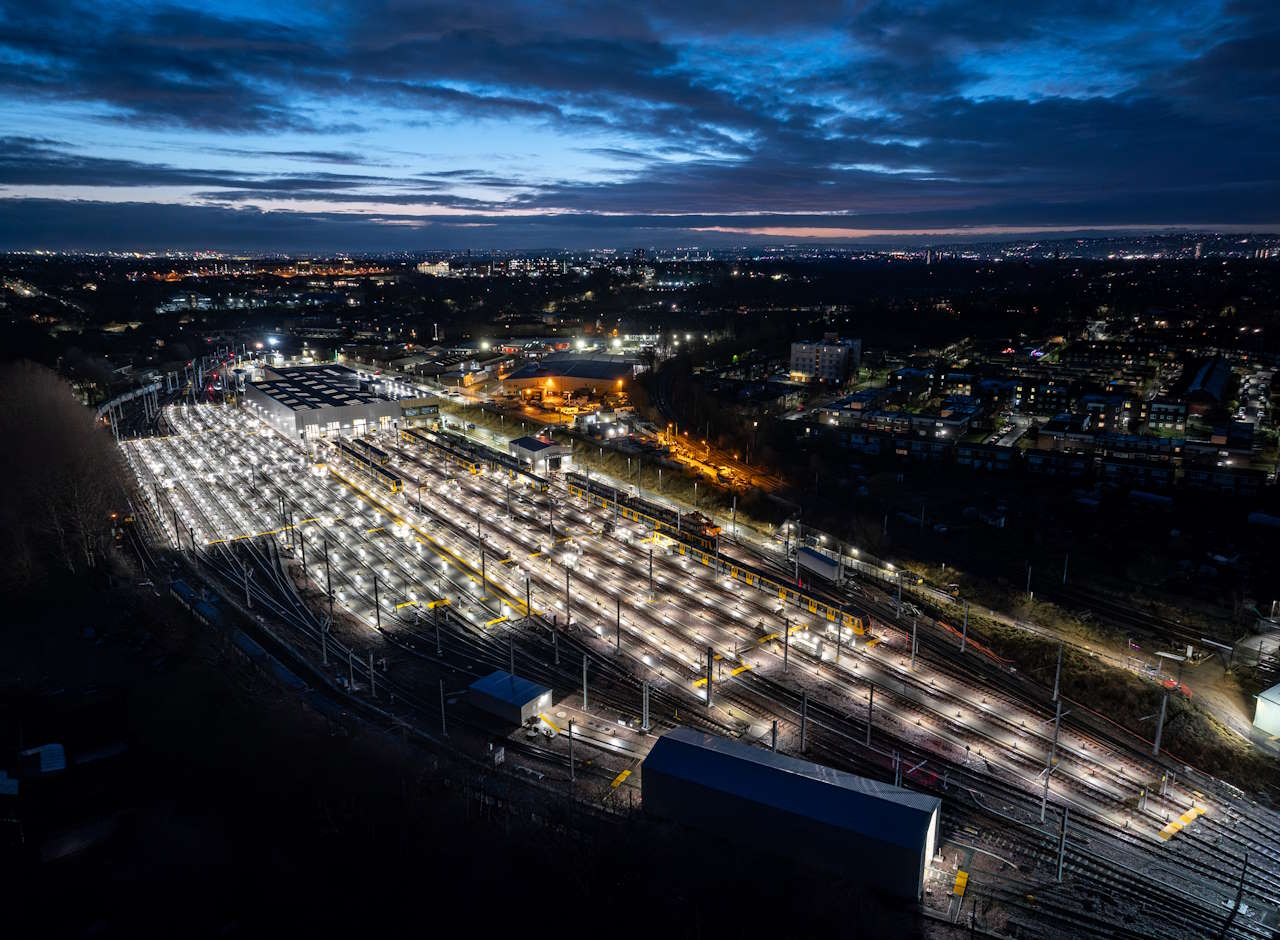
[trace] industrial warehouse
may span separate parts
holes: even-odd
[[[509,374],[503,381],[503,390],[509,394],[562,394],[566,392],[585,392],[596,396],[630,391],[636,368],[633,362],[619,357],[599,358],[588,358],[581,356],[556,356],[522,366]]]
[[[864,884],[889,896],[915,900],[923,893],[925,869],[935,851],[941,803],[940,799],[684,727],[677,727],[660,737],[643,763],[642,786],[645,811],[658,817],[750,840],[752,845],[837,871],[857,866]]]
[[[261,380],[248,383],[245,388],[245,401],[250,408],[286,437],[300,439],[359,435],[372,430],[387,430],[398,424],[401,412],[399,402],[365,390],[356,372],[343,366],[323,365],[263,369]]]

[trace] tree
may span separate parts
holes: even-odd
[[[59,569],[75,576],[95,567],[101,559],[111,523],[110,514],[121,503],[122,460],[112,440],[96,422],[93,412],[78,404],[69,385],[48,368],[24,361],[0,366],[0,441],[0,483],[6,496],[0,506],[0,532],[6,559],[0,577],[10,588],[27,588]]]

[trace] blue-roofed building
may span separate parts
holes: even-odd
[[[495,671],[477,680],[469,686],[471,702],[479,708],[504,719],[515,725],[522,725],[552,705],[552,689],[504,671]]]
[[[900,898],[917,899],[922,896],[925,868],[935,851],[941,803],[940,799],[684,727],[663,734],[644,760],[641,773],[644,810],[654,816],[717,832],[726,838],[747,840],[751,846],[804,860],[819,867],[856,872],[859,880],[872,890]]]

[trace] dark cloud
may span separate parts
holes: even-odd
[[[161,164],[91,156],[67,149],[61,142],[42,138],[10,137],[0,139],[0,184],[16,185],[102,187],[179,186],[224,187],[266,191],[316,190],[337,191],[387,181],[382,176],[319,172],[296,176],[255,175],[226,171],[185,169]]]
[[[0,10],[0,92],[14,101],[75,105],[101,120],[149,128],[190,128],[226,136],[216,154],[350,168],[350,172],[235,172],[96,156],[93,133],[68,141],[13,136],[0,143],[0,184],[11,186],[182,187],[215,206],[192,207],[188,222],[240,238],[249,224],[280,235],[293,231],[285,213],[248,210],[259,203],[403,206],[403,217],[355,221],[345,213],[297,214],[338,248],[342,235],[381,236],[397,221],[434,235],[465,232],[458,222],[420,215],[442,209],[475,213],[470,222],[520,233],[604,230],[600,226],[688,231],[698,219],[753,218],[760,226],[785,226],[787,219],[851,219],[888,228],[936,224],[1182,224],[1280,220],[1280,12],[1260,0],[1188,3],[1027,0],[1014,6],[946,0],[911,4],[881,0],[779,4],[761,1],[541,4],[503,0],[480,4],[329,0],[286,21],[170,6],[73,1],[58,4],[12,2]],[[623,168],[611,175],[564,172],[564,179],[532,178],[516,162],[402,170],[341,138],[387,121],[448,133],[455,126],[530,126],[583,141],[576,151]],[[285,131],[291,145],[261,150],[244,142]],[[510,208],[549,213],[541,221],[500,216]],[[103,218],[102,207],[78,202],[79,211]],[[147,215],[131,205],[121,218]]]

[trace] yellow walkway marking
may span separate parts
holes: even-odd
[[[411,528],[423,543],[429,545],[438,556],[452,562],[455,566],[471,576],[473,581],[480,581],[475,575],[480,574],[470,563],[437,541],[424,529],[406,519],[386,503],[372,495],[362,487],[345,476],[333,466],[328,466],[329,472],[372,506],[382,511],[395,522]],[[526,611],[524,602],[509,594],[498,586],[494,585],[495,591],[514,609]]]
[[[539,718],[557,733],[561,733],[559,727],[544,713],[539,713]]]
[[[958,870],[955,880],[952,892],[953,895],[962,898],[967,888],[968,872],[964,870]]]
[[[1157,833],[1157,837],[1162,841],[1168,841],[1181,830],[1192,823],[1198,817],[1205,814],[1206,810],[1199,806],[1194,806],[1193,808],[1183,813],[1176,819],[1172,820]]]
[[[288,531],[292,528],[297,528],[307,524],[320,521],[318,517],[305,519],[297,523],[293,526],[287,526],[271,530],[266,530],[254,533],[248,533],[210,540],[206,544],[211,545],[271,535],[277,535]]]
[[[611,788],[616,789],[633,773],[630,769],[624,770],[617,775],[610,784]]]
[[[416,606],[420,603],[416,600],[410,600],[395,604],[395,609],[398,610],[410,606]]]
[[[731,670],[731,676],[735,677],[746,671],[750,670],[754,667],[749,664],[744,664]]]
[[[502,616],[491,620],[486,623],[486,627],[492,627],[507,621],[508,617]]]

